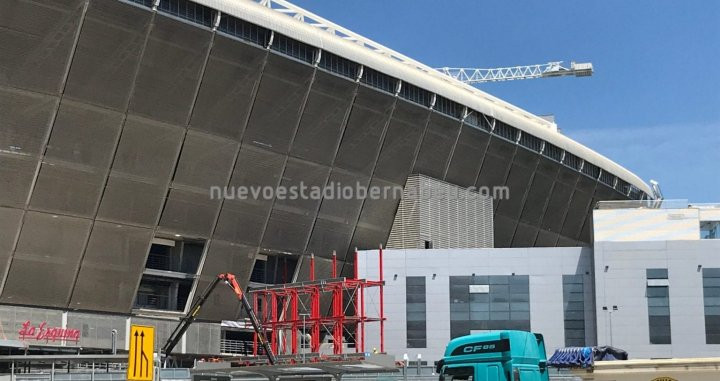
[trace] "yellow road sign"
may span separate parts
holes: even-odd
[[[154,369],[153,355],[154,349],[154,332],[155,328],[151,326],[132,325],[130,332],[130,343],[128,356],[127,380],[138,381],[152,381]]]

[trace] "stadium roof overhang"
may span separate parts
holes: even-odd
[[[611,160],[581,144],[559,133],[555,124],[478,89],[444,75],[426,65],[405,56],[309,12],[282,0],[263,0],[259,3],[254,1],[220,0],[192,0],[198,3],[256,24],[374,69],[442,96],[472,109],[493,117],[555,145],[610,172],[651,196],[653,195],[651,188],[638,176]]]

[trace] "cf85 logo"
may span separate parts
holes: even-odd
[[[494,350],[496,346],[495,344],[486,344],[482,345],[466,346],[463,350],[464,353],[472,353],[476,352]]]

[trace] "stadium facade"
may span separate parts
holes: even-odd
[[[494,247],[546,247],[588,245],[591,240],[591,210],[598,200],[650,199],[651,188],[631,172],[559,133],[552,123],[441,74],[428,67],[283,2],[153,0],[7,0],[0,15],[0,303],[62,310],[128,314],[149,310],[184,311],[188,298],[219,272],[235,272],[241,282],[282,283],[308,274],[303,254],[316,253],[318,273],[329,273],[331,252],[336,251],[342,264],[351,248],[373,248],[387,241],[399,202],[397,198],[374,200],[211,200],[208,189],[213,186],[284,186],[358,182],[365,186],[404,186],[409,174],[420,174],[459,186],[509,186],[513,197],[494,201]],[[239,312],[220,295],[212,299],[204,310],[206,319],[233,319]]]

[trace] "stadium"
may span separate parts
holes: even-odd
[[[303,279],[307,273],[305,256],[314,253],[319,273],[329,273],[331,254],[336,251],[342,274],[352,274],[350,251],[386,245],[400,200],[236,200],[210,199],[211,186],[325,184],[358,182],[365,186],[405,186],[409,175],[422,175],[461,187],[508,186],[514,196],[493,202],[493,245],[498,248],[587,246],[591,241],[592,208],[597,201],[654,199],[651,188],[632,172],[558,132],[556,125],[283,1],[177,0],[7,0],[0,16],[0,189],[0,256],[2,267],[0,302],[11,331],[26,319],[17,311],[28,311],[64,325],[90,318],[88,312],[119,317],[150,311],[183,312],[190,296],[222,271],[236,273],[240,282],[281,283]],[[202,316],[210,321],[233,320],[240,310],[217,297],[209,301]]]

